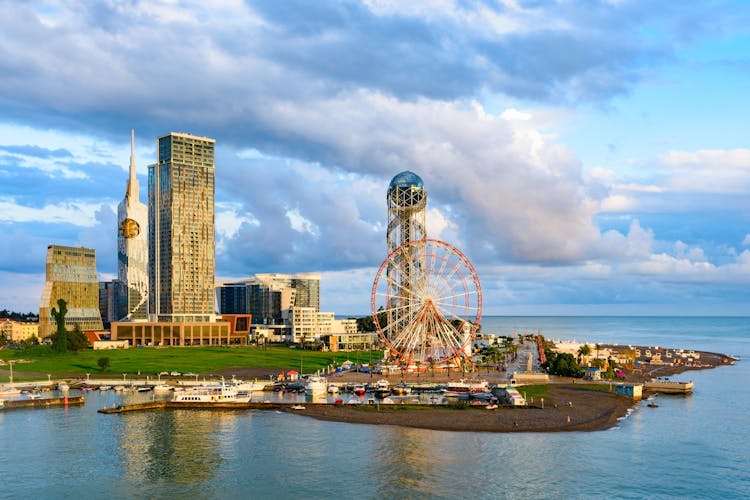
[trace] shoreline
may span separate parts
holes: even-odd
[[[357,424],[388,425],[431,430],[471,432],[549,432],[594,431],[611,428],[639,402],[611,393],[591,391],[565,385],[551,384],[550,391],[545,397],[545,407],[533,406],[522,408],[503,407],[493,410],[487,410],[482,407],[455,408],[435,407],[402,407],[398,405],[307,405],[304,410],[293,411],[294,414],[329,421]]]

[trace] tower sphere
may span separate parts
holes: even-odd
[[[394,176],[390,183],[389,187],[389,191],[397,187],[402,188],[407,188],[416,187],[421,189],[424,187],[424,183],[422,179],[416,174],[410,171],[405,171]]]

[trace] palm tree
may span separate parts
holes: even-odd
[[[579,365],[582,364],[582,359],[590,355],[591,351],[591,349],[589,345],[585,343],[579,347],[578,352],[578,359]]]

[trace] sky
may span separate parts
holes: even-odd
[[[41,297],[47,244],[95,247],[101,280],[116,278],[116,206],[125,194],[132,127],[142,202],[146,200],[147,166],[156,160],[156,137],[174,131],[216,138],[216,245],[217,281],[270,272],[322,272],[321,309],[343,315],[368,313],[374,274],[386,257],[387,185],[397,173],[410,169],[423,179],[428,196],[427,235],[453,244],[469,258],[480,277],[485,315],[650,314],[750,315],[750,150],[747,121],[750,111],[750,3],[739,1],[420,1],[177,1],[173,0],[31,1],[0,0],[0,229],[0,308],[36,312]]]

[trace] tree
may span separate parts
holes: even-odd
[[[57,328],[56,333],[52,335],[52,346],[55,351],[62,352],[66,352],[68,347],[67,331],[65,325],[65,317],[67,313],[67,305],[64,299],[60,298],[57,302],[58,306],[58,310],[54,307],[51,308],[51,315],[55,320]]]
[[[569,353],[559,353],[550,363],[549,372],[555,375],[574,377],[580,377],[582,374],[579,366],[574,356]]]
[[[73,331],[68,333],[67,342],[67,346],[68,350],[75,351],[79,351],[86,348],[90,346],[88,339],[82,331],[80,325],[75,325]]]
[[[579,347],[578,352],[578,364],[582,364],[582,359],[591,354],[591,349],[589,345],[584,343]]]
[[[110,358],[108,357],[102,357],[98,359],[97,363],[101,371],[103,372],[108,370],[110,366]]]

